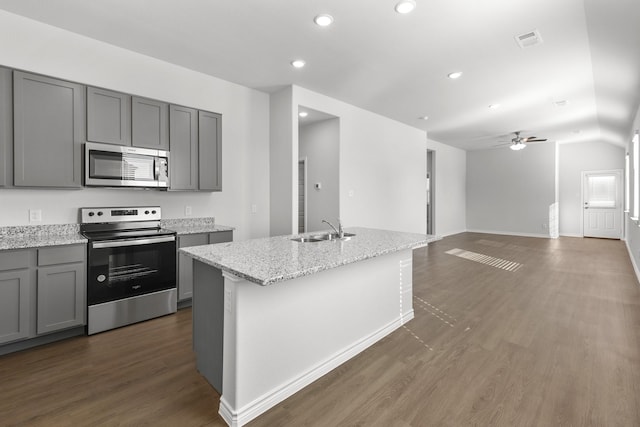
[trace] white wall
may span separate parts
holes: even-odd
[[[193,216],[215,216],[218,223],[236,227],[235,240],[268,235],[269,219],[269,98],[267,94],[196,72],[12,14],[0,10],[0,65],[47,75],[59,78],[211,111],[222,113],[223,165],[223,191],[219,193],[160,192],[156,191],[111,189],[55,190],[32,190],[0,189],[0,226],[28,224],[28,208],[42,208],[44,224],[77,222],[77,208],[84,206],[132,204],[160,204],[165,218],[183,218],[185,204],[193,207]],[[251,205],[256,205],[257,213],[251,214]]]
[[[638,279],[640,282],[640,227],[638,222],[634,221],[630,218],[630,215],[625,213],[625,234],[627,247]],[[631,138],[633,134],[640,129],[640,108],[636,114],[633,126],[629,138],[629,143],[626,152],[629,152],[633,158]],[[633,205],[633,193],[635,192],[633,188],[633,183],[632,181],[630,186],[632,199],[630,200],[630,204]],[[633,163],[631,160],[630,169],[633,172]],[[630,180],[633,181],[633,173],[631,171]]]
[[[442,237],[466,231],[466,180],[467,152],[463,150],[446,145],[433,140],[427,140],[427,148],[435,151],[435,234]]]
[[[294,233],[297,226],[297,203],[294,208],[293,202],[297,197],[297,183],[293,178],[298,176],[291,168],[293,163],[297,164],[298,159],[297,150],[293,151],[292,144],[295,135],[297,142],[297,110],[293,112],[292,87],[290,86],[270,96],[270,236],[290,234]]]
[[[549,206],[556,202],[556,143],[528,145],[523,151],[513,151],[507,148],[473,151],[467,152],[467,230],[494,233],[539,236],[549,236],[548,228]]]
[[[582,204],[582,171],[625,169],[625,150],[621,147],[607,143],[587,142],[588,143],[559,144],[559,175],[560,235],[582,237],[582,220],[584,211]]]
[[[340,169],[339,173],[340,187],[340,218],[345,226],[359,226],[422,233],[426,233],[426,132],[351,105],[293,85],[292,118],[296,114],[300,105],[338,117],[340,121]],[[292,140],[289,144],[294,155],[289,167],[294,177],[292,184],[297,184],[298,136],[296,127]],[[286,200],[293,200],[293,213],[297,212],[297,188],[291,185],[291,196]],[[290,233],[294,233],[297,222],[292,213],[290,217]],[[272,120],[270,126],[289,126],[288,122],[280,125]],[[272,203],[278,203],[274,198],[272,193]],[[278,172],[272,169],[272,177]]]
[[[336,118],[313,123],[299,127],[299,158],[307,160],[307,179],[305,185],[305,191],[307,198],[307,209],[305,213],[307,218],[307,231],[317,231],[327,229],[327,225],[321,222],[324,218],[337,227],[336,219],[340,217],[339,202],[339,137],[340,119]],[[315,183],[321,183],[321,190],[315,189]]]

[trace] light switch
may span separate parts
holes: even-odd
[[[257,206],[256,204],[252,204],[251,207],[251,213],[255,214],[256,212],[257,214]]]
[[[187,205],[186,207],[185,205],[185,216],[191,216],[192,214],[192,207]]]

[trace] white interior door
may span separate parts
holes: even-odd
[[[620,239],[622,236],[622,170],[616,170],[614,171],[605,171],[583,172],[583,236],[588,237],[609,238]]]

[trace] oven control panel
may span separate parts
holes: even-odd
[[[161,220],[161,208],[158,206],[139,206],[137,207],[105,207],[83,208],[80,209],[82,223],[103,223],[139,221]]]

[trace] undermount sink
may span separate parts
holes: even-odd
[[[311,237],[298,237],[291,239],[292,241],[299,242],[319,242],[323,240],[323,239],[318,238],[315,236]]]
[[[346,233],[346,231],[341,239],[337,233],[327,233],[320,235],[313,236],[313,238],[316,238],[322,240],[349,240],[350,238],[355,236],[355,234],[351,233]]]
[[[318,235],[308,236],[302,236],[291,239],[292,241],[301,242],[301,243],[306,242],[334,241],[338,240],[343,241],[349,240],[356,235],[352,233],[346,233],[346,231],[341,239],[337,233],[326,233]]]

